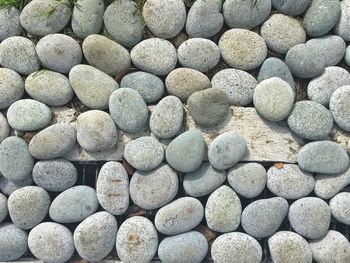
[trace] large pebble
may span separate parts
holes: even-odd
[[[6,218],[8,214],[7,197],[3,194],[0,192],[0,223]]]
[[[150,262],[153,258],[157,251],[158,243],[158,235],[156,230],[152,222],[147,218],[138,216],[134,216],[125,220],[120,227],[117,234],[116,243],[116,247],[118,255],[121,260],[126,263],[134,263],[132,262],[146,263]]]
[[[319,141],[313,142],[307,144],[299,151],[298,156],[298,163],[301,169],[310,172],[320,173],[327,174],[335,174],[343,172],[349,167],[349,157],[344,149],[338,144],[334,142],[328,141]]]
[[[0,261],[10,261],[18,259],[23,256],[26,252],[28,248],[27,239],[28,241],[28,234],[23,230],[19,228],[13,224],[7,223],[3,223],[5,224],[0,224],[0,244],[1,242],[0,251]]]
[[[50,159],[60,157],[70,152],[74,146],[76,139],[76,130],[71,124],[65,123],[58,123],[50,126],[41,131],[35,135],[31,140],[29,144],[29,151],[35,158],[40,159]]]
[[[129,180],[128,175],[122,164],[118,162],[111,161],[106,163],[102,166],[97,179],[96,184],[96,188],[97,198],[101,206],[108,212],[114,215],[119,215],[124,213],[127,209],[129,205]]]
[[[5,8],[0,9],[0,41],[2,41],[9,37],[21,35],[22,31],[22,28],[20,22],[20,12],[16,7],[12,6],[11,7]]]
[[[92,215],[87,218],[77,226],[74,232],[73,238],[75,247],[78,253],[84,260],[89,261],[99,261],[105,258],[113,249],[117,233],[117,221],[114,216],[113,216],[107,212],[103,211]]]
[[[6,117],[1,113],[0,114],[0,143],[6,138],[9,136],[10,132],[10,128],[7,121]]]
[[[36,54],[35,47],[33,42],[27,38],[19,36],[13,36],[15,37],[10,37],[4,40],[0,44],[0,63],[2,67],[14,70],[19,74],[28,75],[40,69],[40,64]]]
[[[295,16],[304,13],[304,12],[307,8],[310,2],[310,0],[283,0],[285,1],[277,0],[271,0],[273,8],[277,10],[286,14]]]
[[[76,65],[69,73],[69,79],[73,89],[79,100],[88,107],[94,109],[107,109],[108,107],[109,98],[114,91],[119,87],[118,83],[111,77],[105,73],[91,66],[87,65]]]
[[[84,219],[93,214],[97,210],[98,206],[98,202],[95,189],[88,186],[82,185],[69,188],[58,195],[53,201],[50,207],[49,212],[50,217],[55,221],[61,223],[74,223],[83,221]]]
[[[349,21],[350,17],[350,2],[347,0],[345,0],[340,2],[341,14],[339,19],[336,25],[335,25],[333,29],[334,33],[342,38],[346,41],[349,41],[350,39]]]
[[[0,190],[3,194],[8,195],[9,195],[15,191],[16,190],[26,186],[30,186],[33,182],[33,179],[31,174],[29,174],[26,178],[20,181],[13,181],[7,180],[4,176],[0,176]]]
[[[329,204],[331,210],[332,216],[338,220],[338,221],[348,225],[350,225],[350,193],[348,192],[341,192],[333,197],[330,201]]]
[[[333,94],[331,95],[329,107],[335,122],[336,122],[338,126],[342,129],[346,131],[350,131],[350,86],[344,86],[335,90]]]
[[[9,196],[8,201],[8,206],[9,214],[13,223],[17,226],[23,229],[30,229],[39,224],[46,216],[48,212],[50,204],[50,197],[48,193],[42,188],[37,186],[26,186],[15,191]]]
[[[13,70],[6,68],[0,68],[0,90],[1,94],[0,103],[0,109],[4,109],[8,107],[14,102],[20,99],[22,96],[24,92],[24,83],[21,77],[18,73]]]
[[[130,197],[136,205],[142,208],[149,210],[159,208],[169,203],[176,195],[178,191],[179,184],[178,175],[166,164],[164,164],[151,171],[145,172],[140,171],[136,171],[133,175],[130,181]]]

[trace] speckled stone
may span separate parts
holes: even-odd
[[[31,252],[35,257],[49,263],[63,262],[67,262],[72,257],[75,250],[72,234],[68,228],[62,225],[56,223],[50,222],[42,223],[31,230],[28,237],[28,245]]]
[[[234,262],[241,263],[260,263],[262,260],[262,249],[260,245],[257,240],[250,236],[244,233],[238,232],[230,232],[232,233],[227,233],[220,236],[215,239],[211,247],[211,255],[214,261],[218,263]]]
[[[249,104],[252,102],[254,89],[258,83],[256,79],[249,73],[242,70],[232,69],[223,69],[214,75],[211,81],[213,88],[219,88],[224,90],[227,94],[231,105],[244,106]]]
[[[6,117],[1,113],[0,114],[0,143],[6,138],[9,136],[10,132],[10,128],[7,121]]]
[[[69,188],[58,195],[53,201],[50,207],[49,212],[51,219],[59,223],[74,223],[83,221],[84,219],[93,214],[97,210],[98,206],[98,202],[95,189],[84,185],[80,185]]]
[[[0,176],[0,190],[3,194],[8,195],[9,195],[15,191],[16,190],[26,186],[30,186],[33,182],[33,179],[31,174],[29,174],[26,178],[20,181],[11,181],[2,176]]]
[[[310,2],[310,0],[285,0],[283,1],[279,0],[271,0],[273,8],[282,12],[286,14],[295,16],[304,13],[304,12],[307,8]]]
[[[13,224],[8,223],[0,224],[0,243],[2,244],[0,248],[0,261],[10,261],[18,259],[23,256],[26,252],[28,248],[27,239],[28,241],[28,234],[23,230],[19,228]]]
[[[249,70],[254,69],[261,65],[265,59],[267,55],[267,47],[265,42],[263,38],[258,34],[248,30],[242,29],[232,29],[225,32],[221,37],[219,41],[218,45],[220,49],[223,60],[230,66],[237,69],[245,70]],[[226,1],[225,4],[229,2],[230,1]],[[262,3],[263,1],[258,2]]]
[[[8,7],[10,8],[2,8],[0,11],[0,41],[2,41],[9,37],[21,35],[22,31],[22,27],[21,26],[19,16],[20,18],[20,12],[16,7],[12,6]]]
[[[77,226],[74,232],[73,238],[75,247],[78,253],[84,260],[91,261],[99,261],[105,258],[113,249],[117,233],[117,221],[114,216],[113,216],[107,212],[103,211],[92,215],[87,218]]]
[[[22,229],[30,229],[39,224],[46,216],[48,212],[50,204],[50,197],[48,193],[42,188],[38,186],[26,186],[15,191],[9,196],[8,201],[8,206],[9,214],[13,223],[17,226]]]
[[[342,129],[346,131],[350,131],[350,103],[349,105],[350,97],[350,86],[344,86],[335,90],[333,94],[331,95],[329,107],[335,122],[336,122],[338,126]]]
[[[346,49],[346,51],[344,59],[347,65],[350,65],[350,50],[349,45]]]
[[[208,243],[205,237],[200,233],[195,231],[191,231],[186,233],[164,238],[159,245],[158,251],[158,255],[161,261],[164,262],[202,262],[206,255],[208,250]]]
[[[341,1],[340,4],[341,14],[339,19],[333,29],[334,33],[339,36],[343,38],[345,41],[349,41],[350,39],[349,21],[350,17],[350,2],[347,0],[343,0],[345,1]]]
[[[259,195],[264,189],[266,185],[267,178],[267,174],[265,168],[261,164],[257,163],[240,163],[242,164],[237,164],[230,169],[227,174],[227,178],[228,182],[233,189],[241,196],[248,198],[253,198]]]
[[[46,128],[38,133],[34,135],[29,144],[29,150],[31,154],[38,159],[50,159],[60,157],[70,152],[74,146],[76,139],[76,130],[71,124],[65,123],[58,123],[50,126]]]
[[[350,223],[350,193],[348,192],[341,192],[336,195],[330,200],[329,204],[331,211],[333,217],[339,221],[345,224],[349,225]]]
[[[0,192],[0,223],[7,217],[8,213],[7,201],[7,197],[5,195]],[[1,251],[0,254],[1,256]]]
[[[97,198],[101,206],[108,212],[114,215],[120,215],[124,213],[127,209],[129,205],[129,180],[128,175],[122,164],[118,162],[111,161],[106,163],[102,166],[98,176],[96,184],[96,188]]]
[[[24,92],[24,83],[21,77],[18,73],[13,70],[6,68],[0,68],[0,91],[1,95],[0,102],[0,109],[4,109],[8,107],[14,102],[20,99],[22,96]]]

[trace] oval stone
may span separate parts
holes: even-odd
[[[345,131],[350,131],[350,103],[349,105],[350,97],[350,86],[344,86],[335,90],[330,99],[330,105],[329,103],[330,110],[335,121],[339,127]]]
[[[1,113],[0,114],[0,143],[6,138],[9,136],[10,132],[10,128],[7,121],[6,117]]]
[[[0,247],[0,261],[10,261],[18,259],[23,256],[26,252],[28,248],[27,239],[28,241],[28,234],[23,230],[19,228],[13,224],[8,223],[4,223],[0,225],[0,243],[2,244]]]
[[[315,186],[314,191],[315,195],[323,199],[329,199],[336,195],[338,193],[345,187],[350,184],[350,169],[348,169],[344,172],[339,174],[333,175],[335,174],[316,174],[315,177]]]
[[[348,192],[341,192],[333,197],[330,201],[329,204],[331,210],[332,216],[340,222],[341,222],[348,225],[350,224],[350,193]]]
[[[6,218],[8,214],[7,197],[5,195],[0,192],[0,223]],[[1,256],[1,252],[0,254]]]
[[[12,193],[16,190],[26,186],[30,186],[33,182],[33,179],[31,174],[29,174],[26,178],[20,181],[13,181],[7,180],[4,176],[0,176],[0,191],[6,195],[10,195]]]
[[[286,14],[294,16],[302,14],[307,8],[309,6],[310,0],[283,0],[285,1],[277,0],[271,0],[273,8],[277,10]]]
[[[0,11],[0,41],[6,40],[5,39],[13,36],[17,36],[21,35],[22,31],[22,28],[20,22],[20,11],[14,6],[9,5],[8,8],[2,8]]]
[[[333,29],[334,33],[342,38],[346,41],[349,41],[350,39],[349,23],[350,15],[350,6],[349,1],[341,1],[340,3],[341,13],[340,17],[337,23],[334,27]]]
[[[6,68],[0,68],[0,91],[1,95],[0,100],[0,109],[4,109],[9,107],[12,103],[20,99],[22,96],[24,92],[24,82],[19,74],[13,70]]]

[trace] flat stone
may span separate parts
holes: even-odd
[[[350,97],[350,87],[349,85],[347,86],[343,86],[335,90],[333,94],[331,95],[329,107],[335,122],[336,122],[338,126],[342,129],[346,131],[350,131],[350,107],[349,103]]]
[[[8,214],[7,199],[7,198],[4,194],[0,193],[0,223],[6,218]],[[1,256],[1,252],[0,254]]]
[[[22,28],[20,22],[20,12],[17,8],[13,6],[9,6],[8,8],[2,8],[0,11],[0,41],[2,41],[9,37],[22,35],[21,34],[22,32]]]
[[[16,190],[26,186],[30,186],[33,182],[33,179],[31,174],[29,174],[26,178],[20,181],[11,181],[5,178],[4,176],[0,176],[0,191],[4,194],[8,196],[14,192]]]
[[[1,244],[0,251],[0,261],[10,261],[18,259],[23,256],[26,252],[28,248],[27,239],[28,241],[28,234],[23,230],[19,228],[13,224],[8,223],[0,224],[0,240]]]
[[[331,210],[332,216],[340,222],[349,225],[350,223],[350,208],[349,210],[350,204],[350,193],[346,192],[341,192],[336,195],[330,200],[329,205]]]
[[[278,0],[271,0],[273,8],[283,13],[294,16],[302,14],[307,8],[309,6],[310,0],[296,0],[298,1],[292,0],[286,0],[282,1]]]
[[[6,68],[0,68],[0,90],[1,94],[0,103],[0,109],[4,109],[8,107],[14,102],[20,99],[22,96],[24,92],[24,83],[21,77],[18,73],[13,70]]]

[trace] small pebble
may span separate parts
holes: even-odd
[[[0,41],[6,40],[5,39],[13,36],[17,36],[21,35],[22,31],[22,28],[20,22],[20,12],[17,8],[13,6],[9,6],[8,8],[2,8],[0,11]]]
[[[9,196],[11,194],[16,190],[26,186],[30,186],[33,182],[33,179],[31,174],[29,174],[26,178],[20,181],[13,181],[7,180],[4,176],[0,176],[0,191],[4,194]]]
[[[332,216],[340,222],[345,224],[350,225],[350,193],[348,192],[341,192],[333,197],[329,202],[329,205],[331,210]]]
[[[0,223],[6,218],[8,214],[7,197],[3,194],[0,192]],[[1,256],[1,252],[0,254]]]
[[[7,121],[6,117],[0,112],[0,143],[6,138],[9,136],[10,132],[10,128]]]
[[[0,68],[0,90],[1,94],[0,101],[0,109],[4,109],[9,107],[12,103],[20,99],[21,99],[22,96],[24,92],[24,83],[21,77],[18,73],[13,70],[6,68]]]
[[[0,224],[0,244],[1,242],[0,251],[0,261],[10,261],[18,259],[22,257],[26,252],[28,248],[27,239],[28,241],[28,234],[23,230],[19,228],[13,224],[8,223]]]
[[[277,0],[271,0],[273,8],[283,13],[294,16],[302,14],[307,8],[309,6],[310,0],[283,0],[285,1]]]
[[[335,122],[342,130],[346,131],[350,131],[350,102],[349,104],[350,98],[350,86],[348,85],[349,86],[344,86],[337,89],[334,92],[331,96],[330,101],[329,107]]]

